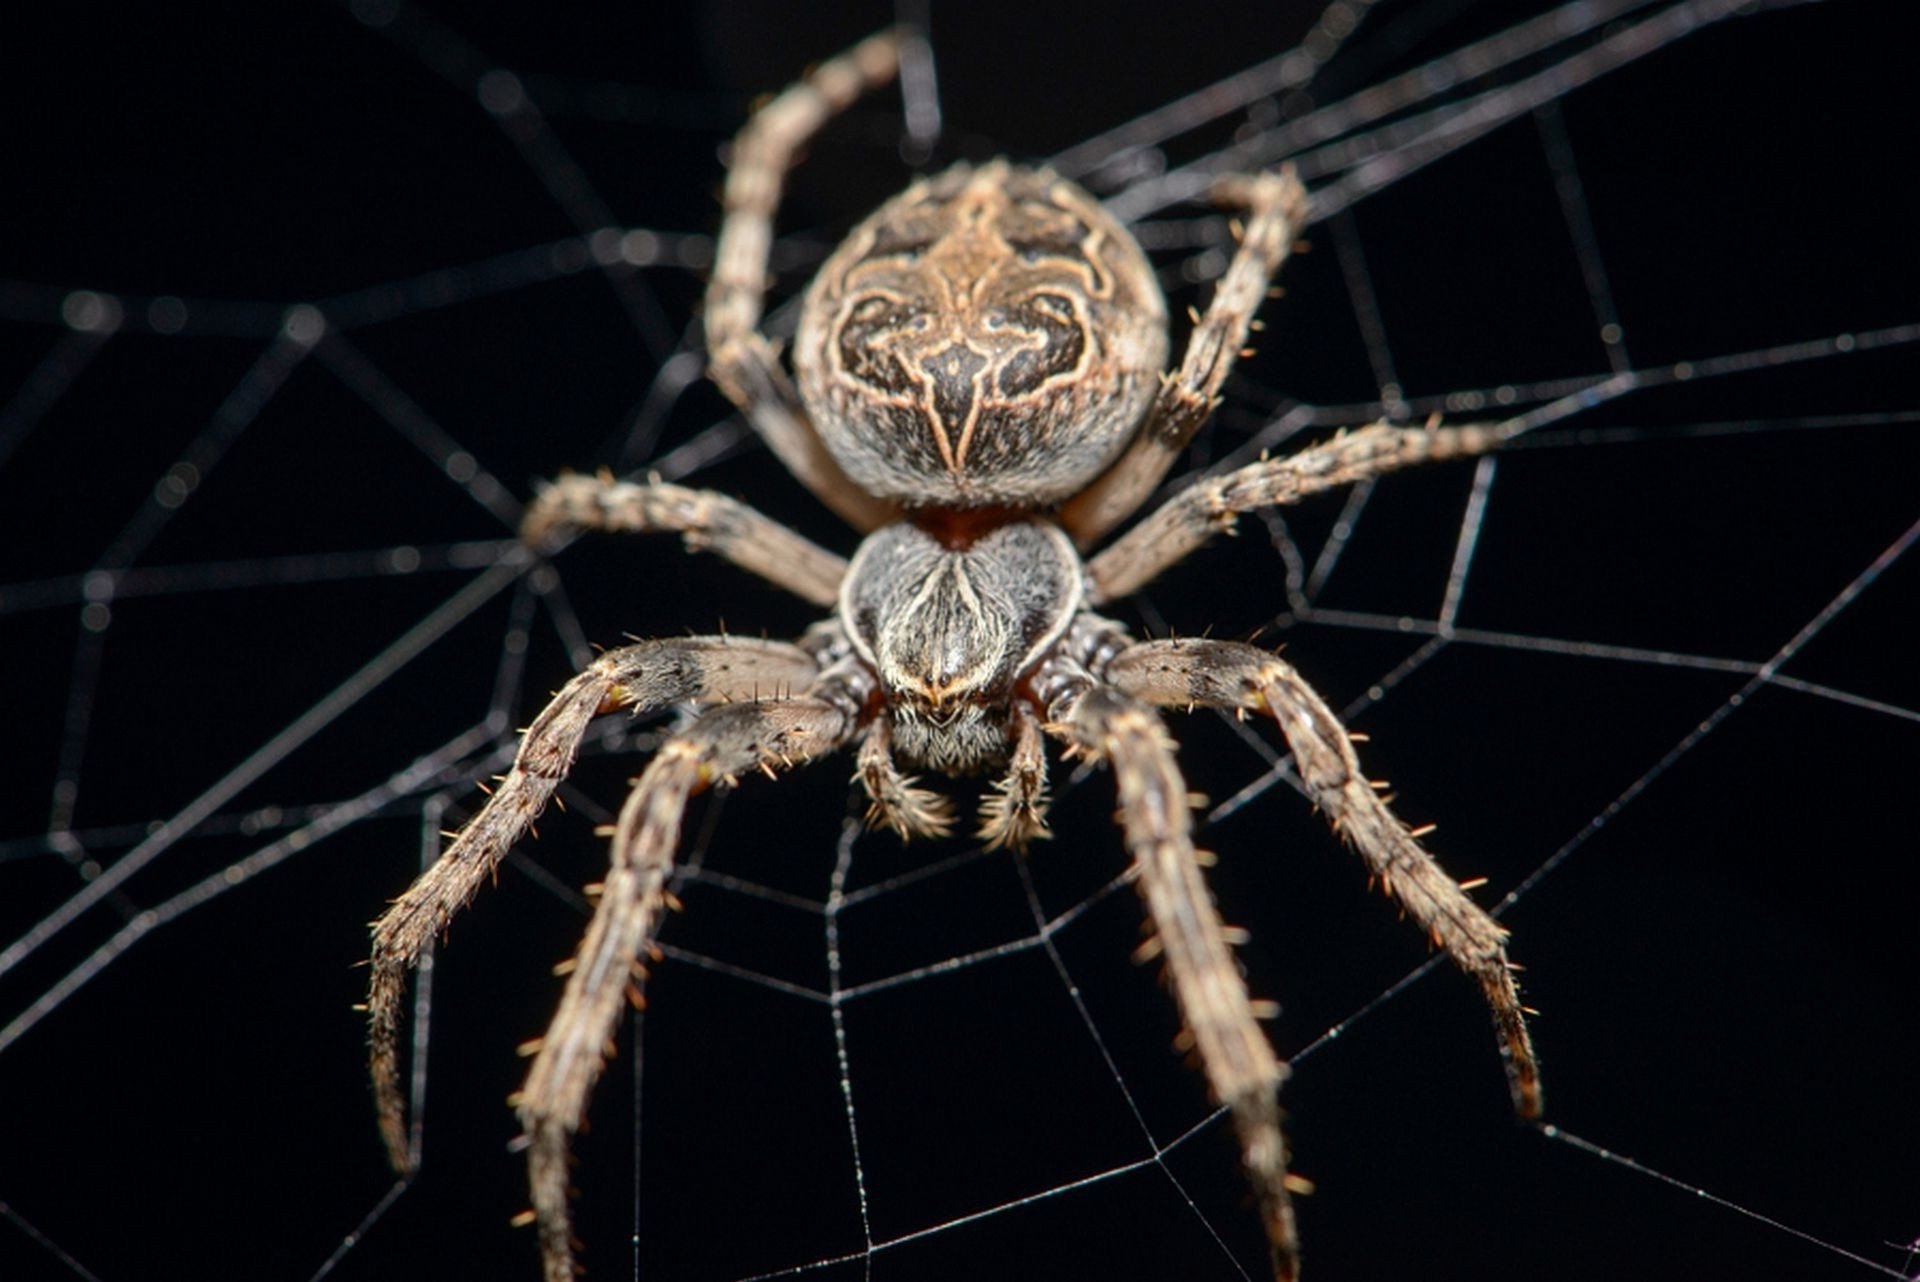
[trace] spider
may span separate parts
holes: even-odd
[[[1296,1277],[1299,1257],[1276,1094],[1286,1071],[1263,1032],[1193,846],[1188,795],[1157,708],[1216,708],[1270,716],[1289,745],[1307,793],[1411,919],[1480,986],[1491,1008],[1517,1112],[1540,1113],[1538,1075],[1501,928],[1447,876],[1364,777],[1342,723],[1288,663],[1254,645],[1214,640],[1138,641],[1096,610],[1137,590],[1248,512],[1417,463],[1488,451],[1514,432],[1504,425],[1366,426],[1280,460],[1263,461],[1192,484],[1099,551],[1089,552],[1142,505],[1213,408],[1259,303],[1307,216],[1307,193],[1290,170],[1221,181],[1212,199],[1243,214],[1238,247],[1176,370],[1166,374],[1167,308],[1136,241],[1083,190],[1047,171],[997,161],[920,180],[858,225],[824,263],[805,295],[789,376],[758,326],[783,175],[825,120],[894,76],[907,34],[886,31],[821,64],[752,116],[734,143],[704,321],[711,375],[795,477],[863,536],[847,561],[727,496],[661,482],[567,475],[542,489],[525,520],[525,539],[548,551],[579,530],[672,531],[831,612],[795,644],[721,636],[649,640],[608,651],[568,682],[527,728],[510,772],[450,846],[374,924],[370,981],[371,1069],[381,1132],[396,1170],[411,1169],[396,1045],[407,974],[552,798],[595,715],[693,705],[698,714],[660,747],[632,787],[612,831],[610,871],[515,1110],[525,1129],[533,1210],[547,1282],[575,1277],[567,1172],[570,1147],[664,909],[685,806],[693,793],[853,747],[872,822],[910,839],[949,832],[953,806],[907,771],[993,776],[977,830],[988,844],[1022,849],[1047,834],[1047,737],[1114,772],[1121,827],[1151,931],[1142,955],[1162,958],[1198,1066],[1231,1120],[1279,1280]]]

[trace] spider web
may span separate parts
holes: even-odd
[[[785,297],[849,222],[904,182],[901,154],[1050,156],[1136,219],[1181,311],[1225,261],[1226,224],[1187,201],[1215,169],[1296,160],[1323,213],[1192,466],[1225,465],[1370,417],[1533,415],[1537,431],[1496,460],[1411,473],[1256,521],[1129,604],[1141,632],[1260,633],[1370,737],[1362,752],[1456,875],[1488,877],[1536,1006],[1551,1129],[1513,1126],[1478,996],[1427,956],[1299,797],[1271,733],[1200,714],[1175,724],[1254,993],[1277,1000],[1307,1257],[1315,1276],[1916,1276],[1914,937],[1902,877],[1920,701],[1897,601],[1915,597],[1914,209],[1893,191],[1908,116],[1889,7],[1836,3],[1382,3],[1313,7],[942,7],[905,99],[884,94],[835,125],[796,175],[777,257]],[[640,467],[740,495],[835,548],[851,544],[702,383],[693,329],[723,144],[757,92],[889,19],[881,5],[787,32],[783,6],[616,7],[558,17],[365,1],[349,7],[56,17],[8,44],[10,231],[0,279],[0,617],[10,766],[0,838],[0,1271],[9,1278],[535,1276],[507,1095],[524,1071],[511,1049],[544,1026],[604,855],[593,834],[661,726],[607,723],[554,812],[424,970],[415,1024],[423,1171],[396,1188],[377,1148],[363,1078],[363,925],[436,849],[569,666],[626,633],[799,632],[809,609],[667,540],[590,540],[537,567],[511,541],[519,497],[564,466]],[[1261,1278],[1265,1254],[1223,1123],[1176,1054],[1173,1003],[1129,957],[1140,931],[1104,779],[1056,770],[1055,838],[1026,859],[860,834],[840,763],[699,804],[677,918],[578,1148],[579,1229],[597,1276]]]

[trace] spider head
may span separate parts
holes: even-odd
[[[876,619],[869,637],[872,661],[893,720],[893,745],[900,758],[946,774],[970,774],[1004,760],[1007,749],[1007,699],[1022,651],[1013,617],[979,595],[968,580],[964,558],[948,555],[932,561],[927,581],[907,600],[895,598],[897,608]]]
[[[859,225],[822,267],[806,296],[793,356],[801,394],[826,445],[842,468],[867,492],[913,507],[1046,507],[1082,490],[1123,448],[1150,408],[1167,351],[1165,303],[1150,266],[1131,236],[1079,187],[1048,172],[994,163],[975,169],[963,164],[908,189]]]
[[[1082,602],[1081,566],[1068,538],[1051,522],[1016,519],[957,544],[911,522],[897,522],[870,534],[855,556],[842,583],[838,615],[860,660],[876,677],[892,720],[894,750],[906,760],[949,774],[966,774],[1003,761],[1007,755],[1009,706],[1017,680],[1057,644]]]

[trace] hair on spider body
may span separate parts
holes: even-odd
[[[1061,641],[1082,603],[1079,558],[1060,527],[1045,521],[1005,520],[958,548],[937,538],[912,521],[901,521],[870,534],[853,558],[844,583],[838,611],[858,656],[879,679],[891,719],[893,749],[904,761],[948,774],[970,774],[1005,763],[1009,752],[1008,721],[1015,679],[1034,670]]]
[[[370,983],[371,1067],[381,1130],[396,1169],[409,1165],[397,1038],[407,974],[553,797],[597,714],[692,707],[635,781],[611,831],[609,874],[516,1107],[526,1133],[533,1212],[547,1282],[574,1278],[569,1149],[664,911],[687,802],[695,792],[853,748],[873,823],[910,838],[949,831],[953,805],[900,768],[990,777],[977,832],[990,844],[1022,847],[1047,834],[1047,739],[1112,771],[1124,840],[1189,1046],[1214,1098],[1226,1106],[1279,1280],[1295,1277],[1299,1258],[1277,1094],[1283,1075],[1210,894],[1162,709],[1218,708],[1270,717],[1289,746],[1307,794],[1409,916],[1479,985],[1493,1014],[1517,1111],[1539,1113],[1538,1073],[1499,925],[1464,895],[1368,783],[1340,720],[1286,662],[1249,644],[1206,640],[1137,641],[1098,608],[1133,592],[1247,513],[1413,464],[1488,451],[1517,430],[1500,424],[1406,430],[1381,423],[1190,485],[1097,552],[1091,550],[1137,511],[1205,419],[1306,213],[1306,193],[1290,171],[1225,179],[1213,197],[1246,215],[1238,246],[1176,369],[1166,375],[1166,307],[1139,245],[1081,189],[1049,172],[1000,162],[952,168],[884,204],[827,259],[805,297],[791,380],[759,332],[774,214],[786,169],[827,118],[895,74],[905,33],[885,32],[824,63],[754,115],[736,141],[704,319],[712,374],[791,474],[864,536],[849,562],[728,496],[652,480],[565,476],[539,491],[522,534],[547,549],[568,531],[671,531],[830,612],[794,643],[716,635],[644,641],[607,651],[566,684],[527,729],[514,764],[478,814],[375,925]]]

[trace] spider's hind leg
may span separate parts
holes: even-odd
[[[845,745],[855,732],[859,700],[828,676],[804,696],[727,704],[707,711],[656,753],[622,807],[612,844],[611,864],[593,919],[571,965],[564,996],[539,1047],[526,1084],[513,1101],[528,1137],[530,1185],[547,1282],[572,1282],[575,1272],[568,1192],[568,1160],[571,1137],[581,1128],[591,1090],[603,1068],[625,1000],[638,998],[638,962],[651,941],[668,898],[666,890],[688,797],[708,786],[753,772],[790,768]]]
[[[370,1066],[380,1130],[394,1169],[403,1173],[414,1168],[413,1146],[406,1127],[397,1044],[407,976],[422,954],[493,875],[501,859],[540,814],[569,771],[592,718],[601,712],[628,706],[638,713],[680,702],[782,697],[813,684],[820,670],[812,654],[791,644],[721,637],[653,640],[609,651],[568,682],[527,729],[513,764],[482,808],[445,851],[373,925],[369,983]]]
[[[1220,390],[1245,344],[1257,310],[1308,215],[1309,196],[1290,165],[1277,172],[1233,176],[1218,181],[1212,194],[1215,203],[1244,211],[1247,222],[1236,232],[1240,243],[1203,317],[1197,317],[1180,368],[1165,375],[1151,411],[1126,453],[1100,477],[1063,507],[1060,519],[1080,548],[1088,548],[1135,511],[1158,485],[1218,403]]]
[[[734,141],[723,198],[725,213],[705,301],[704,324],[711,378],[745,415],[787,469],[829,507],[857,529],[867,532],[895,516],[895,506],[859,490],[826,450],[772,344],[756,330],[765,302],[774,217],[787,173],[807,143],[831,117],[895,76],[906,33],[889,29],[822,63],[755,113]]]

